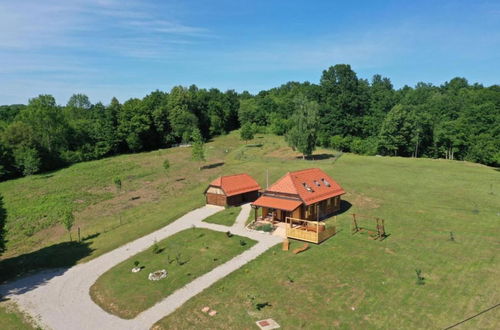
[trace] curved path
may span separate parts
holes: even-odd
[[[232,227],[201,222],[207,217],[223,209],[213,206],[206,206],[190,212],[165,227],[83,264],[80,264],[66,270],[53,270],[43,272],[0,286],[0,295],[9,297],[18,304],[20,309],[37,319],[41,326],[55,330],[62,329],[149,329],[155,322],[174,311],[186,301],[280,242],[281,238],[245,230],[244,225],[251,209],[249,204],[243,205],[241,211]],[[89,287],[105,272],[117,264],[150,247],[155,240],[159,241],[181,231],[194,226],[225,232],[229,230],[235,234],[248,237],[258,242],[248,250],[194,280],[131,320],[125,320],[104,311],[90,299]]]

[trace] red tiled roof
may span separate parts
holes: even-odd
[[[209,185],[221,188],[227,196],[231,196],[257,190],[261,188],[259,184],[250,176],[247,174],[235,174],[237,175],[222,176],[212,181]]]
[[[297,195],[303,200],[306,205],[312,204],[328,198],[344,194],[345,192],[339,184],[323,171],[317,168],[312,168],[293,172],[289,172],[275,183],[268,188],[267,191],[274,192],[278,192]],[[312,191],[308,191],[304,184],[311,188]],[[325,183],[328,182],[330,186]]]
[[[260,207],[266,207],[270,208],[283,210],[288,211],[292,211],[302,204],[302,201],[298,200],[293,200],[281,198],[266,196],[261,196],[254,202],[251,204]]]

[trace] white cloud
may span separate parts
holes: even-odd
[[[175,13],[171,13],[171,17],[159,17],[160,13],[153,7],[145,2],[133,1],[92,0],[60,1],[49,0],[45,1],[32,0],[23,2],[0,2],[0,49],[9,50],[17,49],[22,50],[45,49],[53,47],[61,47],[67,49],[74,49],[85,48],[90,46],[97,47],[102,51],[113,51],[114,40],[121,35],[132,36],[131,41],[126,44],[133,51],[148,52],[143,49],[144,44],[134,44],[134,38],[155,40],[160,34],[165,41],[170,37],[174,40],[181,39],[189,40],[195,37],[205,37],[209,35],[205,28],[186,25],[176,21]],[[158,44],[150,46],[158,47]]]

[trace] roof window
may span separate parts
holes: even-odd
[[[332,186],[330,184],[326,179],[322,178],[321,181],[328,187]]]
[[[308,184],[304,182],[303,184],[302,182],[302,184],[306,190],[312,193],[313,192],[315,191],[308,185]]]
[[[320,186],[320,182],[319,182],[316,180],[313,181],[315,185],[319,187]]]

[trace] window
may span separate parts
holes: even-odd
[[[302,182],[302,184],[306,190],[312,193],[313,192],[315,191],[308,185],[308,184],[304,182],[303,184]]]
[[[328,187],[332,186],[330,184],[326,179],[322,178],[321,181]]]
[[[330,199],[327,199],[327,207],[330,207],[331,206],[332,198],[328,198]]]
[[[316,180],[313,181],[315,185],[319,187],[320,185],[320,183]]]

